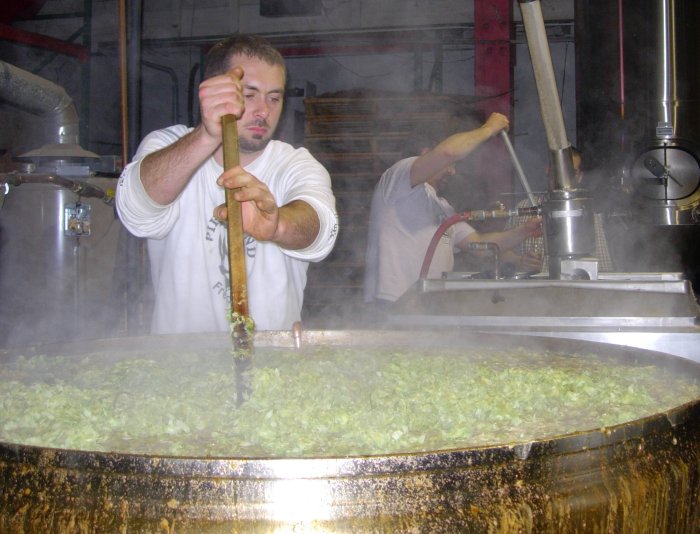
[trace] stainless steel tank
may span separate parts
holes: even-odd
[[[31,343],[102,337],[114,331],[119,319],[110,301],[120,225],[110,204],[115,179],[106,177],[117,175],[116,158],[99,156],[82,148],[78,143],[79,123],[77,112],[71,98],[61,86],[0,60],[0,99],[23,113],[4,116],[8,129],[19,133],[2,149],[9,149],[0,169],[0,346],[24,346]],[[32,122],[27,113],[36,117],[39,122]],[[33,150],[24,151],[24,143]]]
[[[111,301],[111,295],[120,224],[112,207],[99,198],[84,196],[56,183],[55,176],[40,177],[16,186],[10,183],[5,179],[0,182],[3,200],[0,209],[0,324],[0,345],[5,346],[23,346],[39,342],[65,341],[77,338],[100,338],[110,334],[117,321]],[[85,184],[90,190],[107,192],[114,187],[114,180],[106,178],[82,178],[73,180],[61,179],[63,183]]]

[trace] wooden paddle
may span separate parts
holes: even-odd
[[[248,370],[253,349],[252,341],[254,325],[248,311],[248,301],[244,238],[242,223],[242,211],[240,203],[234,199],[234,191],[226,188],[225,193],[228,222],[228,247],[230,280],[231,326],[234,359],[236,368],[237,400],[239,404],[249,395],[250,389]],[[223,158],[225,171],[239,165],[239,158],[237,124],[236,118],[229,113],[222,118]]]

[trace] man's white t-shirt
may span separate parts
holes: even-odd
[[[436,231],[444,220],[456,212],[444,198],[438,196],[434,188],[426,183],[411,187],[410,180],[410,169],[416,157],[401,160],[385,171],[375,189],[372,199],[369,224],[364,290],[365,301],[370,302],[376,299],[395,301],[417,282],[427,250]],[[436,247],[428,275],[432,278],[441,276],[442,272],[451,271],[454,265],[455,244],[460,242],[475,230],[467,224],[460,222],[448,228]]]
[[[140,179],[140,164],[145,155],[172,144],[192,129],[179,125],[150,133],[142,142],[133,161],[124,169],[117,188],[116,203],[119,216],[127,229],[136,236],[148,238],[148,248],[155,298],[152,334],[225,331],[229,329],[230,292],[226,225],[213,217],[214,209],[225,202],[225,191],[215,182],[224,170],[212,157],[204,162],[185,189],[173,203],[163,206],[152,201],[145,191]],[[294,322],[300,320],[308,263],[324,259],[333,248],[338,230],[338,221],[329,175],[325,168],[304,149],[296,149],[285,142],[271,141],[260,156],[245,169],[268,185],[279,207],[294,200],[304,200],[317,211],[320,222],[320,231],[314,243],[302,250],[286,250],[271,242],[260,242],[246,235],[245,244],[249,313],[258,330],[279,330],[291,328]]]

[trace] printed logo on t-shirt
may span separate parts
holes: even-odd
[[[212,217],[208,222],[205,240],[210,241],[215,241],[217,245],[219,272],[222,278],[216,282],[212,288],[213,291],[224,299],[228,305],[230,300],[229,260],[227,227],[224,222]],[[257,241],[247,234],[244,234],[244,248],[246,257],[251,258],[255,257],[257,245]]]

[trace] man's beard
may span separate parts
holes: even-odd
[[[261,138],[257,139],[255,138],[251,139],[239,137],[239,151],[251,153],[262,151],[267,145],[271,139],[269,138]]]
[[[270,140],[270,137],[265,137],[257,135],[253,135],[252,138],[247,138],[239,135],[239,150],[244,152],[253,153],[261,151],[266,147]],[[254,125],[268,128],[270,128],[265,121],[256,121]]]

